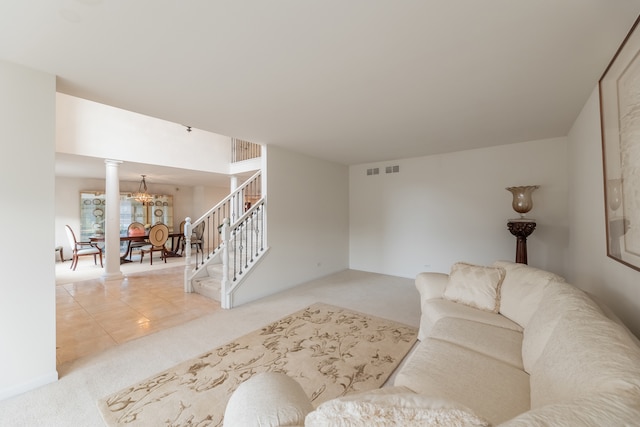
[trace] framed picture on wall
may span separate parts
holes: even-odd
[[[599,81],[601,123],[604,173],[607,241],[607,256],[640,271],[640,29],[638,29],[638,18]]]

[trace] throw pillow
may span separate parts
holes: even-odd
[[[485,427],[490,425],[487,421],[474,414],[469,408],[450,400],[435,398],[410,392],[386,394],[374,391],[351,395],[331,400],[323,403],[314,411],[308,414],[305,420],[305,427],[383,427],[392,426],[415,427],[424,426],[455,427]]]
[[[563,278],[553,273],[528,266],[528,265],[506,261],[497,261],[492,265],[495,267],[501,267],[505,269],[506,275],[501,287],[500,313],[517,323],[525,329],[529,321],[538,308],[544,292],[546,288],[550,283],[557,282],[564,282]]]
[[[460,262],[453,265],[449,277],[443,296],[446,299],[486,311],[497,313],[500,307],[500,288],[506,274],[505,269],[501,267],[495,267],[481,266]]]

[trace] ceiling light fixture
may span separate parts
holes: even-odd
[[[148,195],[146,181],[145,179],[146,175],[141,175],[142,179],[137,192],[133,194],[133,198],[144,205],[152,201],[153,197],[149,194]]]

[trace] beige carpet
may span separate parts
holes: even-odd
[[[162,425],[181,426],[194,425],[221,426],[227,400],[236,387],[256,373],[271,371],[285,373],[297,380],[316,406],[324,401],[350,393],[381,387],[416,341],[417,329],[400,323],[321,303],[317,303],[193,359],[186,361],[99,401],[98,406],[106,423],[111,426],[132,425]]]
[[[133,340],[101,352],[58,366],[59,380],[17,396],[0,401],[0,426],[23,427],[44,426],[48,427],[105,426],[96,402],[101,399],[180,363],[216,348],[319,301],[382,317],[417,327],[420,320],[419,295],[413,279],[352,270],[344,270],[237,307],[231,310],[216,310],[195,320]],[[394,372],[383,387],[393,385]],[[6,349],[11,355],[12,349]]]

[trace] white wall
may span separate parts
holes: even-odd
[[[190,217],[192,222],[195,221],[201,217],[220,201],[230,194],[231,190],[231,186],[225,187],[212,187],[199,185],[199,186],[192,187],[193,197],[193,202],[190,210],[186,214]],[[183,215],[180,221],[186,219]],[[240,180],[240,185],[244,182]]]
[[[56,177],[55,184],[55,244],[63,246],[66,259],[70,257],[71,251],[64,228],[68,224],[77,232],[80,228],[80,205],[79,195],[80,191],[105,191],[105,179],[91,179]],[[154,194],[163,194],[173,196],[173,206],[174,230],[178,231],[180,222],[189,216],[194,220],[198,218],[213,206],[229,194],[229,187],[198,187],[200,200],[194,198],[195,187],[187,186],[180,186],[150,183],[149,191]],[[120,192],[130,192],[137,191],[140,182],[134,182],[120,181]]]
[[[602,152],[599,110],[599,95],[596,87],[568,135],[570,167],[570,213],[571,235],[569,249],[571,256],[571,267],[568,273],[568,280],[602,299],[636,335],[640,337],[640,273],[608,257],[606,249],[606,238]]]
[[[1,209],[0,220],[3,226],[3,243],[0,247],[0,266],[3,276],[0,300],[0,399],[15,395],[47,383],[57,381],[56,362],[55,273],[53,251],[55,119],[55,76],[38,72],[16,65],[0,61],[0,148],[2,163],[0,174],[3,184],[0,188]]]
[[[566,268],[568,239],[567,172],[567,143],[565,137],[395,161],[350,166],[350,268],[412,278],[421,271],[448,272],[455,261],[488,264],[498,259],[514,260],[516,241],[507,229],[507,220],[519,216],[511,209],[512,195],[504,188],[519,185],[541,185],[533,194],[534,207],[528,216],[537,220],[537,228],[528,240],[528,264],[562,274]],[[385,174],[385,166],[400,166],[400,173]],[[367,168],[380,167],[380,175],[367,176]]]
[[[231,141],[229,137],[195,129],[189,133],[184,126],[102,104],[58,93],[57,98],[57,125],[56,148],[57,152],[143,163],[225,174],[229,173],[230,163]]]
[[[346,166],[301,155],[269,145],[262,153],[266,158],[266,172],[265,177],[267,189],[267,227],[269,250],[266,256],[241,286],[234,297],[234,304],[238,305],[287,289],[304,282],[348,268],[348,170]]]

